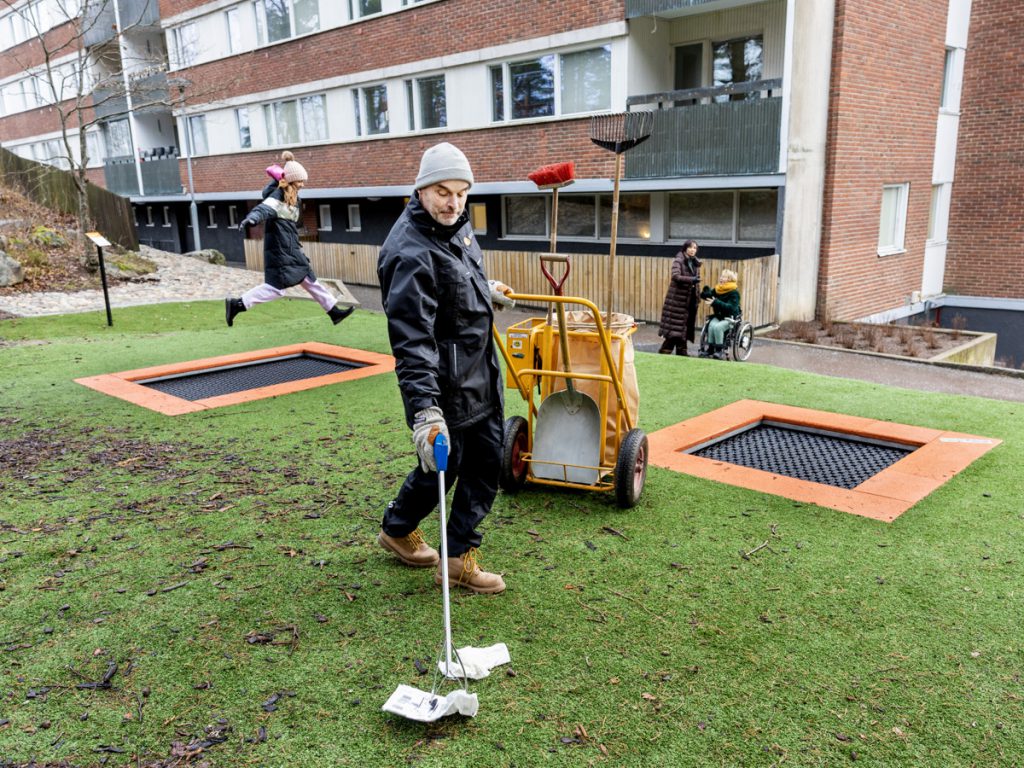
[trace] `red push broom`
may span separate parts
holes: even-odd
[[[573,183],[575,179],[575,171],[574,162],[570,161],[544,166],[528,174],[528,179],[534,182],[540,190],[552,189],[553,195],[551,217],[551,228],[550,253],[556,253],[558,201],[558,190]]]

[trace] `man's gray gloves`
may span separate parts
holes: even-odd
[[[245,218],[239,223],[238,228],[239,230],[245,232],[250,227],[256,226],[256,222],[249,218]]]
[[[507,295],[514,292],[511,287],[497,280],[489,280],[488,284],[490,291],[490,299],[495,310],[501,311],[507,307],[510,308],[515,306],[515,301]]]
[[[442,410],[434,405],[414,414],[412,439],[419,458],[421,467],[424,472],[436,472],[437,468],[433,450],[433,442],[438,434],[442,434],[449,440],[449,434]]]

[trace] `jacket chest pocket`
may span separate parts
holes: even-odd
[[[462,264],[448,264],[439,269],[437,275],[438,301],[439,299],[438,316],[448,321],[450,330],[454,330],[457,326],[460,318],[466,311],[469,294],[472,288],[470,271]]]

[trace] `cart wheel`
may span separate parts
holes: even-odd
[[[750,355],[753,342],[753,329],[750,323],[744,322],[733,337],[732,352],[733,359],[739,361],[744,361],[748,359]]]
[[[499,483],[503,490],[510,492],[514,492],[522,488],[526,481],[527,469],[527,464],[523,457],[528,447],[528,425],[526,420],[518,415],[505,420],[502,447],[502,460]]]
[[[646,434],[640,428],[634,428],[627,433],[620,446],[615,473],[615,485],[617,504],[623,508],[630,508],[636,505],[643,490],[648,462],[648,440]]]

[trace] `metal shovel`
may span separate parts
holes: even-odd
[[[536,415],[531,465],[534,476],[539,478],[592,485],[598,483],[601,451],[601,427],[602,419],[598,406],[589,395],[577,391],[572,378],[566,378],[566,390],[552,393],[541,404]],[[556,298],[563,295],[562,288],[571,268],[567,255],[541,254],[540,259],[542,272],[550,283]],[[572,373],[564,302],[555,302],[557,308],[559,337],[563,371]],[[559,262],[565,264],[565,271],[558,281],[545,267],[545,262]]]

